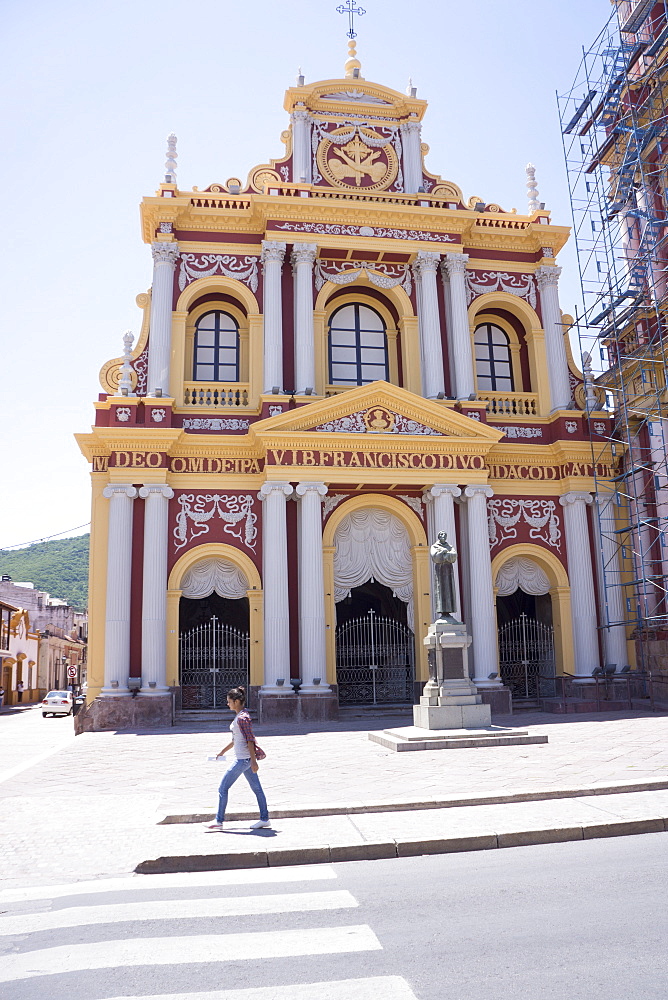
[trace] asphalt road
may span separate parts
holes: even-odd
[[[639,837],[587,841],[476,853],[310,867],[177,875],[144,876],[0,891],[0,996],[5,1000],[72,1000],[167,996],[175,1000],[219,1000],[488,1000],[497,996],[506,1000],[665,1000],[668,994],[667,834],[652,834]]]

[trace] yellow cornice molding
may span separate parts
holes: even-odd
[[[329,117],[346,116],[352,112],[359,113],[359,108],[371,115],[395,120],[408,118],[412,115],[414,121],[422,121],[428,106],[428,101],[409,96],[386,86],[365,79],[336,78],[328,80],[319,81],[300,87],[291,87],[285,92],[284,108],[289,114],[301,104],[307,110]],[[385,105],[360,99],[336,100],[323,100],[321,94],[336,93],[361,92],[389,103]]]

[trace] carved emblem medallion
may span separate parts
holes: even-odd
[[[364,423],[368,432],[373,433],[393,433],[395,422],[395,415],[390,411],[383,407],[372,407],[363,414]]]
[[[369,191],[386,189],[394,182],[398,171],[398,159],[392,144],[379,145],[379,136],[370,129],[361,128],[349,141],[342,144],[330,139],[323,139],[318,148],[317,155],[318,167],[324,178],[334,186],[354,190],[361,188]],[[330,134],[334,136],[350,134],[350,125],[335,130]],[[365,136],[371,141],[367,144],[364,140]]]

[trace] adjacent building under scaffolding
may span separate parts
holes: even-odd
[[[593,407],[603,394],[615,420],[611,440],[615,464],[614,478],[596,481],[602,586],[608,631],[623,624],[636,640],[638,665],[656,676],[668,666],[668,468],[665,450],[668,438],[668,379],[666,337],[668,305],[666,266],[668,254],[668,3],[651,0],[615,0],[611,17],[590,48],[585,50],[575,81],[567,93],[558,97],[585,308],[576,319],[586,379],[587,404]],[[593,434],[592,449],[595,454],[610,444]]]

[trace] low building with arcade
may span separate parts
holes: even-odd
[[[429,547],[440,529],[458,547],[458,609],[472,636],[472,676],[483,697],[497,711],[546,693],[560,673],[586,679],[603,662],[627,663],[625,629],[600,630],[597,560],[592,548],[593,474],[589,429],[604,443],[609,417],[585,399],[559,305],[557,256],[569,236],[539,201],[532,167],[528,168],[529,208],[522,213],[470,196],[426,167],[422,128],[427,102],[364,79],[352,45],[344,77],[307,84],[301,76],[285,96],[284,153],[240,178],[186,191],[176,181],[176,138],[169,137],[165,181],[141,205],[142,235],[153,256],[153,288],[136,299],[144,317],[136,343],[126,334],[123,355],[104,364],[92,432],[77,436],[93,476],[87,726],[115,725],[127,718],[165,720],[172,711],[224,708],[226,688],[243,681],[261,718],[331,718],[345,705],[413,702],[428,675],[423,639],[432,617]]]

